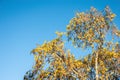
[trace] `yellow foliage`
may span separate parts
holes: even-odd
[[[114,73],[115,70],[116,72],[116,74],[120,74],[120,70],[117,65],[120,63],[120,51],[118,50],[119,46],[119,44],[118,42],[114,44],[113,42],[107,42],[105,39],[107,31],[108,33],[111,29],[112,32],[111,28],[106,29],[106,26],[113,26],[111,23],[111,22],[115,16],[116,15],[112,13],[107,10],[105,16],[102,12],[96,11],[98,10],[94,8],[90,8],[92,9],[88,12],[77,13],[75,17],[71,19],[68,25],[67,26],[67,31],[66,33],[68,38],[72,41],[73,45],[78,46],[78,44],[83,48],[88,47],[86,46],[92,47],[92,52],[91,54],[86,56],[82,59],[77,59],[72,55],[70,51],[65,49],[64,47],[64,43],[62,39],[63,32],[56,32],[56,33],[58,37],[55,39],[49,42],[45,42],[45,43],[37,47],[32,51],[34,55],[34,57],[35,63],[34,68],[37,72],[38,78],[37,76],[37,80],[42,80],[45,78],[49,79],[50,80],[55,80],[59,78],[61,80],[67,79],[76,80],[76,79],[85,80],[90,79],[90,73],[93,69],[93,73],[97,73],[95,74],[100,76],[97,77],[102,80],[106,79],[107,80],[111,75],[108,71],[112,73]],[[114,29],[116,35],[119,36],[120,36],[120,31],[116,29]],[[45,64],[48,64],[48,68],[45,70],[43,69]],[[98,74],[97,72],[98,70]]]

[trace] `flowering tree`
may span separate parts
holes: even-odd
[[[57,32],[58,37],[49,42],[45,42],[44,44],[39,46],[32,50],[33,56],[34,54],[35,64],[32,70],[28,72],[27,73],[24,78],[24,80],[29,80],[31,76],[31,79],[34,80],[77,80],[115,80],[119,79],[120,73],[120,44],[117,40],[118,40],[120,36],[120,32],[117,28],[113,22],[115,15],[110,9],[108,6],[102,11],[99,11],[96,9],[92,7],[89,11],[80,13],[76,13],[76,16],[70,20],[70,22],[67,26],[67,31],[63,33],[64,32]],[[68,41],[72,41],[74,47],[75,46],[78,48],[91,48],[92,51],[93,52],[82,59],[76,59],[72,53],[64,47],[64,43],[62,37],[65,33],[68,40]],[[110,40],[107,40],[108,36],[108,35],[112,37]],[[28,73],[28,77],[27,75]]]
[[[112,33],[118,35],[116,36],[120,36],[120,32],[115,26],[113,22],[113,20],[115,16],[114,12],[113,14],[112,12],[108,6],[101,12],[96,9],[92,7],[90,10],[90,11],[83,13],[85,12],[79,13],[77,13],[75,17],[72,19],[67,27],[67,34],[68,40],[71,40],[75,46],[84,48],[85,47],[92,47],[93,53],[94,55],[95,53],[95,68],[96,76],[96,80],[98,80],[99,74],[100,71],[98,70],[99,64],[98,65],[99,61],[98,63],[99,59],[98,61],[99,57],[99,54],[101,54],[103,49],[107,47],[106,46],[109,46],[107,45],[105,46],[106,43],[107,43],[105,38],[107,33],[112,31]],[[111,48],[106,49],[108,50]],[[109,53],[111,52],[112,53],[110,50]],[[103,71],[105,70],[100,70]]]

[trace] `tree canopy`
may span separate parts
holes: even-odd
[[[116,15],[112,12],[108,6],[106,8],[101,11],[100,11],[93,7],[88,11],[84,12],[77,12],[75,16],[70,21],[66,28],[66,32],[56,32],[57,36],[56,38],[51,41],[47,42],[45,42],[41,45],[38,46],[34,49],[33,49],[31,53],[35,56],[34,57],[35,62],[33,67],[30,71],[26,72],[26,75],[24,76],[24,80],[119,80],[120,78],[120,41],[119,43],[120,37],[120,31],[117,27],[114,22],[114,18]],[[81,59],[76,59],[74,55],[72,54],[71,54],[70,50],[65,48],[64,44],[65,44],[64,40],[62,36],[66,36],[67,40],[67,41],[71,41],[74,47],[78,48],[82,48],[86,49],[87,48],[91,48],[92,52],[83,58]],[[107,38],[110,37],[110,39]]]

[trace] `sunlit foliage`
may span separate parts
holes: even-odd
[[[106,69],[105,65],[103,65],[103,62],[106,60],[100,59],[99,58],[101,57],[99,57],[103,52],[101,51],[105,49],[103,48],[110,47],[105,51],[107,51],[108,49],[110,55],[111,54],[116,54],[112,52],[115,50],[111,51],[110,52],[109,50],[111,50],[110,43],[109,46],[108,45],[106,41],[108,41],[105,39],[109,36],[105,36],[108,34],[106,33],[111,33],[111,35],[113,38],[113,40],[115,35],[119,37],[120,37],[120,31],[118,30],[113,22],[115,15],[110,9],[108,6],[102,11],[99,11],[95,8],[91,7],[91,9],[89,11],[80,13],[77,13],[75,17],[71,19],[68,25],[67,26],[67,35],[68,41],[72,41],[73,45],[79,48],[83,48],[92,47],[93,54],[95,55],[94,57],[95,59],[93,60],[95,64],[94,63],[95,67],[94,67],[96,78],[95,76],[96,80],[97,80],[101,77],[102,73],[104,74],[107,69]],[[101,67],[102,68],[100,71],[99,66],[99,64],[102,64]],[[112,48],[113,50],[113,45]],[[107,42],[109,43],[111,42]]]
[[[65,32],[57,32],[55,33],[59,36],[57,38],[52,40],[53,41],[45,42],[41,45],[37,46],[34,50],[33,48],[32,52],[31,52],[34,56],[35,63],[31,71],[26,73],[24,80],[119,80],[120,76],[120,44],[118,40],[120,36],[120,32],[113,22],[114,18],[116,15],[112,12],[108,6],[102,11],[98,11],[96,8],[92,7],[91,8],[89,11],[78,13],[76,13],[76,16],[72,18],[67,26],[67,31]],[[64,45],[65,43],[62,37],[65,34],[68,40],[68,41],[72,41],[73,45],[74,46],[78,48],[91,48],[92,52],[92,53],[88,55],[81,59],[76,59],[72,53],[71,54],[70,50],[66,49]],[[107,34],[110,34],[111,40],[107,40],[108,37]],[[115,38],[115,37],[117,37],[116,41]],[[27,75],[28,73],[28,77]]]

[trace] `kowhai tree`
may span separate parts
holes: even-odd
[[[120,32],[113,21],[116,15],[112,12],[108,6],[102,11],[98,11],[96,8],[92,7],[89,11],[78,13],[76,13],[76,16],[72,18],[66,28],[66,32],[56,32],[57,36],[57,38],[52,40],[53,41],[46,42],[41,45],[37,46],[36,48],[31,51],[34,56],[35,63],[31,71],[27,72],[23,80],[57,80],[119,80],[120,78],[120,41],[119,43],[120,36]],[[88,47],[89,48],[91,49],[92,53],[89,54],[81,59],[76,59],[74,55],[70,52],[70,50],[65,48],[64,43],[65,45],[64,39],[61,37],[66,35],[67,41],[72,41],[73,46],[76,48],[84,48],[86,51]]]

